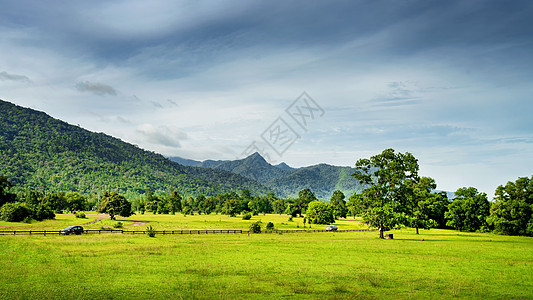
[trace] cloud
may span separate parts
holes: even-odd
[[[142,124],[137,127],[136,132],[138,135],[139,139],[143,141],[143,143],[150,143],[159,146],[169,147],[174,148],[180,148],[181,146],[180,141],[187,139],[187,134],[183,132],[177,128],[172,126],[167,126],[163,125],[155,126],[151,124]]]
[[[5,81],[15,81],[25,83],[31,83],[31,81],[27,76],[14,74],[6,73],[8,72],[2,71],[4,72],[0,72],[0,80]]]
[[[100,83],[92,83],[88,81],[84,81],[79,83],[75,86],[78,91],[91,93],[100,96],[110,95],[111,96],[115,96],[117,95],[117,91],[112,87],[108,85]]]

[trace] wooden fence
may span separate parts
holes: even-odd
[[[247,230],[238,230],[231,229],[227,230],[169,230],[155,231],[156,234],[161,235],[189,235],[212,234],[255,234]],[[4,230],[5,231],[0,231],[0,235],[52,235],[60,235],[63,233],[59,230],[12,230],[8,231]],[[353,232],[374,231],[378,229],[360,229],[358,230],[339,230],[335,231],[319,230],[269,230],[263,231],[260,233],[273,234],[296,233],[328,232]],[[87,235],[92,234],[146,234],[147,231],[125,230],[108,229],[110,230],[84,230],[83,234]]]

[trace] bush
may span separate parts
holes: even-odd
[[[116,228],[123,228],[123,223],[122,222],[118,222],[114,224],[113,227]]]
[[[18,222],[22,221],[27,218],[31,218],[33,214],[32,209],[27,204],[21,203],[5,203],[0,209],[0,219],[10,222]]]
[[[52,209],[47,205],[41,203],[34,208],[33,214],[33,218],[38,221],[41,221],[47,219],[54,219],[55,215]]]
[[[274,224],[272,222],[268,222],[266,226],[266,230],[273,230],[274,228]]]
[[[256,221],[258,222],[255,222],[251,224],[249,229],[251,233],[261,233],[261,221]]]
[[[85,219],[86,217],[86,215],[82,212],[78,212],[80,213],[75,213],[75,217],[77,218],[81,218]]]
[[[250,220],[252,217],[253,216],[249,213],[245,213],[242,217],[243,220]]]
[[[151,225],[147,227],[146,230],[146,234],[150,237],[155,237],[156,233],[156,232],[152,227]]]

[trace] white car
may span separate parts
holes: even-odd
[[[329,225],[328,227],[327,225],[326,231],[337,231],[337,229],[338,229],[336,225]]]

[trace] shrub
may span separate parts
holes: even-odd
[[[47,205],[43,204],[39,204],[34,208],[33,213],[33,218],[38,221],[41,221],[47,219],[54,219],[55,215],[52,209]]]
[[[156,232],[152,227],[151,225],[147,227],[146,230],[146,234],[150,237],[155,237],[156,233]]]
[[[0,219],[10,222],[19,222],[29,217],[30,219],[33,214],[32,210],[27,204],[21,203],[6,203],[1,207],[0,212]]]
[[[266,230],[273,230],[274,228],[274,224],[272,222],[268,222],[266,226]]]
[[[249,213],[245,213],[242,217],[243,220],[250,220],[252,217],[253,216]]]
[[[123,228],[123,223],[122,222],[118,222],[114,224],[113,227],[116,228]]]
[[[86,215],[82,212],[78,212],[80,213],[75,213],[75,217],[77,218],[81,218],[85,219],[86,217]]]
[[[256,221],[258,222],[255,222],[251,224],[249,229],[251,233],[261,233],[261,221]]]

